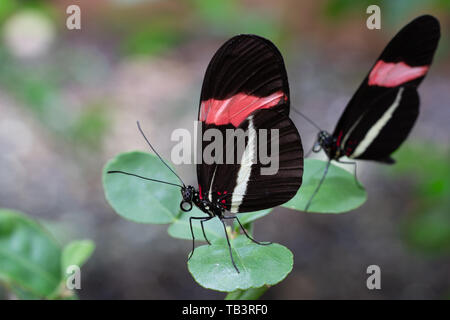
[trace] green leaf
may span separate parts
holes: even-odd
[[[50,295],[57,289],[62,278],[60,263],[61,255],[61,248],[49,234],[38,224],[24,215],[14,211],[1,209],[0,212],[0,280],[4,281],[12,285],[18,285],[25,291],[40,297],[45,297]]]
[[[251,288],[257,288],[267,285],[273,285],[283,280],[292,269],[293,263],[293,255],[290,250],[283,246],[275,243],[268,245],[259,245],[252,242],[244,236],[241,235],[231,241],[233,256],[240,273],[237,273],[232,264],[227,244],[225,239],[216,240],[212,245],[205,245],[196,248],[194,253],[188,264],[188,268],[197,283],[206,288],[219,291],[230,292],[240,289],[245,290]]]
[[[139,151],[120,154],[105,165],[103,172],[103,183],[106,199],[115,211],[124,218],[140,223],[166,224],[174,221],[179,210],[179,206],[181,199],[180,189],[178,187],[150,181],[143,180],[136,177],[119,174],[106,174],[110,170],[120,170],[150,178],[178,184],[179,182],[174,174],[167,169],[157,156]]]
[[[94,251],[95,247],[94,243],[90,240],[76,240],[78,241],[73,241],[64,247],[62,254],[61,263],[62,273],[65,274],[68,267],[72,265],[76,265],[81,268],[82,265],[84,264]]]
[[[237,216],[242,225],[245,225],[254,221],[269,214],[272,210],[272,208],[268,209],[267,209],[254,212],[240,213]],[[240,226],[239,225],[238,223],[235,219],[233,223],[233,228],[236,229]]]
[[[308,210],[309,212],[326,213],[341,213],[350,211],[362,205],[367,199],[367,195],[365,190],[362,186],[358,186],[354,178],[353,174],[341,168],[331,164],[326,177],[318,192],[315,196]],[[319,183],[323,175],[327,162],[315,159],[305,159],[304,166],[303,183],[296,196],[282,206],[292,209],[303,211]]]
[[[203,217],[207,218],[209,216],[204,213],[196,207],[194,206],[190,212],[184,212],[180,213],[179,217],[172,223],[168,229],[169,235],[175,238],[191,240],[192,238],[189,223],[189,217]],[[215,217],[208,221],[203,223],[205,231],[207,238],[211,241],[225,237],[223,225],[217,217]],[[195,237],[195,239],[201,241],[205,241],[201,228],[200,220],[192,220],[192,225]]]

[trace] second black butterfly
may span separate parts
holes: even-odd
[[[337,124],[333,134],[321,130],[312,151],[317,152],[323,149],[329,159],[324,173],[320,182],[304,210],[308,210],[311,202],[324,180],[331,161],[356,164],[351,162],[344,162],[339,159],[345,156],[352,159],[372,160],[388,164],[396,163],[391,156],[408,136],[417,118],[419,111],[419,98],[417,89],[429,70],[440,36],[440,27],[437,19],[429,15],[424,15],[415,19],[403,28],[398,33],[388,44],[348,104]]]

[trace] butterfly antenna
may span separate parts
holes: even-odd
[[[116,173],[128,175],[140,178],[145,180],[157,182],[166,184],[179,187],[182,188],[183,186],[176,184],[164,181],[161,180],[144,177],[136,174],[126,172],[117,170],[112,170],[107,172],[108,174],[112,174]]]
[[[298,114],[311,124],[320,131],[322,131],[322,130],[318,125],[305,115],[301,112],[294,108],[292,108],[293,111]]]
[[[180,180],[183,185],[184,187],[185,185],[183,181],[178,175],[162,158],[154,148],[147,138],[142,129],[141,128],[139,121],[137,121],[137,126],[140,132],[141,133],[145,140],[152,150],[158,157],[165,166]]]

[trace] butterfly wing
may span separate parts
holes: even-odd
[[[270,41],[254,35],[240,35],[229,40],[216,52],[207,69],[202,89],[199,113],[202,129],[202,156],[203,163],[197,164],[197,171],[200,193],[211,201],[220,203],[226,209],[234,213],[260,210],[273,207],[286,202],[295,195],[301,184],[303,168],[303,152],[300,137],[295,126],[289,118],[289,90],[286,72],[281,54]],[[268,149],[265,154],[267,159],[263,159],[259,156],[264,148]],[[278,161],[277,170],[271,170],[273,163]],[[261,129],[266,129],[266,137],[260,136]],[[218,157],[214,159],[207,159],[207,153]],[[219,147],[210,152],[213,142]],[[231,132],[237,135],[231,139],[222,139],[229,137]],[[266,160],[274,160],[269,164]]]
[[[440,37],[440,27],[437,19],[428,15],[417,18],[404,27],[388,44],[347,106],[337,125],[333,134],[338,152],[338,156],[345,155],[352,158],[372,160],[393,163],[390,154],[397,149],[407,137],[414,124],[419,112],[419,100],[417,88],[428,72]]]

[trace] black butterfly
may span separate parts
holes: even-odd
[[[198,189],[192,186],[186,186],[180,178],[182,199],[180,206],[183,211],[190,211],[194,205],[209,216],[193,217],[189,219],[193,243],[193,248],[189,259],[194,251],[194,234],[192,228],[192,220],[199,220],[206,241],[210,244],[203,227],[203,223],[215,217],[219,218],[223,224],[233,266],[239,272],[234,260],[224,221],[228,219],[235,219],[247,237],[258,244],[271,244],[258,242],[249,236],[236,215],[225,215],[226,210],[231,213],[250,212],[274,207],[286,202],[295,196],[302,183],[303,165],[303,151],[300,136],[295,126],[289,117],[290,102],[287,75],[282,56],[278,50],[269,40],[253,35],[238,35],[229,40],[216,52],[208,66],[202,87],[198,119],[201,123],[202,135],[210,129],[219,130],[225,137],[229,129],[235,130],[240,129],[247,134],[242,142],[244,146],[242,156],[237,155],[239,142],[235,139],[228,143],[223,143],[221,152],[224,157],[231,154],[234,161],[230,163],[216,161],[197,164]],[[262,169],[268,169],[268,164],[262,162],[258,154],[262,142],[270,149],[273,138],[278,141],[278,169],[274,174],[264,175]],[[267,129],[267,138],[265,143],[257,133],[261,129]],[[209,141],[202,140],[202,152],[208,147]],[[108,173],[121,173],[138,176],[120,171],[112,171]],[[153,151],[157,154],[147,139],[146,139]],[[137,176],[152,181],[157,180]]]
[[[344,162],[339,160],[344,156],[354,159],[371,160],[392,165],[395,161],[390,155],[399,147],[409,134],[417,118],[419,111],[419,97],[417,89],[429,70],[440,36],[440,26],[437,19],[429,15],[424,15],[415,19],[403,28],[398,33],[388,44],[348,104],[337,124],[333,134],[321,130],[318,134],[318,139],[312,149],[314,153],[323,149],[329,159],[324,173],[320,182],[305,208],[307,210],[325,178],[331,160],[357,165],[355,162]]]

